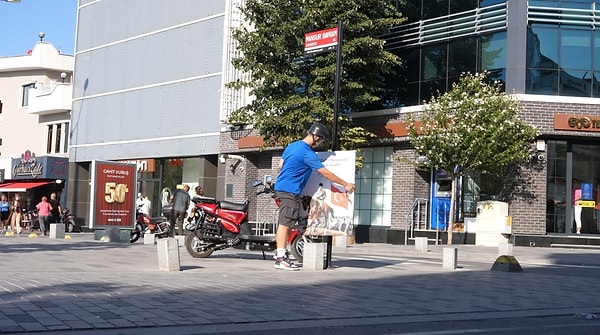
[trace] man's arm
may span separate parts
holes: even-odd
[[[352,193],[355,189],[355,184],[347,182],[342,179],[329,170],[325,167],[324,167],[317,170],[321,175],[332,182],[339,184],[344,186],[344,187],[348,193]]]

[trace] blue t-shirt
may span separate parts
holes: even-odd
[[[305,141],[299,140],[288,145],[282,154],[283,164],[281,170],[276,180],[274,190],[300,195],[307,183],[312,171],[320,169],[324,167],[323,163],[321,162],[316,154]]]
[[[4,212],[8,212],[10,209],[10,202],[8,201],[4,202],[0,202],[0,211]]]

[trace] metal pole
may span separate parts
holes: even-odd
[[[338,41],[336,63],[336,69],[334,91],[334,105],[333,118],[332,141],[332,151],[336,151],[338,148],[338,121],[340,93],[339,94],[340,88],[341,67],[342,57],[342,31],[343,29],[342,22],[341,19],[338,23]]]

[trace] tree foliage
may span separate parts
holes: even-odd
[[[473,74],[464,73],[448,92],[433,98],[425,105],[422,117],[418,121],[413,114],[409,118],[408,133],[410,141],[418,155],[425,157],[426,165],[432,169],[442,171],[452,178],[453,184],[452,190],[456,189],[454,183],[457,177],[462,176],[471,171],[498,175],[510,165],[522,163],[528,160],[531,154],[532,143],[538,134],[537,130],[519,119],[520,106],[517,100],[503,92],[499,83],[486,83],[486,73]],[[452,192],[450,223],[453,224],[454,192]],[[451,243],[451,234],[449,234],[449,243]]]
[[[337,27],[338,21],[343,23],[343,58],[340,91],[338,128],[340,149],[352,149],[364,144],[370,134],[365,129],[349,124],[348,113],[360,111],[362,106],[371,105],[379,99],[378,94],[384,87],[384,75],[391,73],[393,66],[399,64],[400,60],[395,55],[383,50],[384,41],[377,38],[403,21],[400,14],[393,5],[396,1],[382,0],[246,0],[241,10],[246,20],[247,25],[235,30],[233,34],[243,55],[233,61],[233,66],[250,75],[229,84],[233,88],[248,88],[253,98],[251,103],[233,112],[229,121],[253,124],[260,134],[265,136],[265,145],[286,144],[297,139],[313,122],[321,122],[331,129],[333,122],[334,90],[336,66],[336,51],[309,56],[304,55],[304,37],[306,33]]]

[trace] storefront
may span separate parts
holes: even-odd
[[[40,201],[43,196],[49,197],[51,193],[56,193],[58,198],[64,204],[64,194],[63,190],[67,181],[68,171],[68,159],[63,157],[43,156],[37,157],[35,153],[27,150],[18,158],[7,159],[0,161],[0,171],[4,178],[0,182],[0,194],[6,195],[8,199],[13,199],[15,194],[19,194],[20,198],[25,204],[26,210],[33,210]]]

